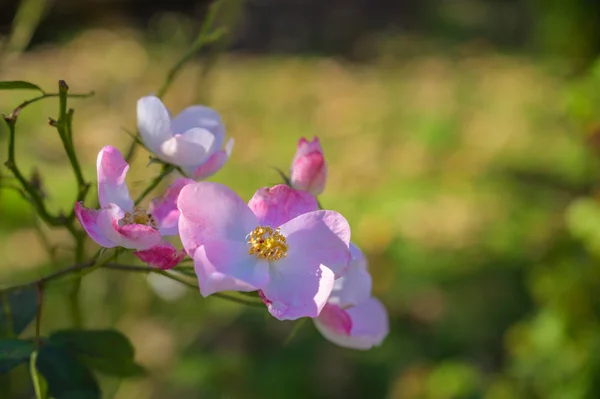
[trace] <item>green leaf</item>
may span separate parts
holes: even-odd
[[[106,358],[96,358],[85,356],[80,356],[79,359],[89,367],[101,373],[106,375],[125,378],[134,377],[139,377],[143,376],[147,373],[144,368],[137,364],[132,360],[104,357]]]
[[[38,353],[35,365],[37,369],[45,379],[47,383],[50,396],[56,399],[100,399],[101,395],[99,387],[97,382],[91,371],[77,357],[73,355],[69,349],[64,346],[49,343],[41,347]]]
[[[35,351],[31,354],[30,361],[30,373],[36,396],[37,399],[48,399],[48,387],[47,383],[45,379],[39,372],[36,367],[37,351]]]
[[[36,287],[32,286],[15,291],[7,292],[0,294],[0,337],[11,337],[18,336],[30,323],[34,318],[37,312],[37,292]]]
[[[27,362],[31,354],[35,349],[32,343],[30,342],[14,339],[4,339],[0,341],[0,374],[6,373],[15,367],[21,364]]]
[[[115,330],[64,330],[52,334],[49,339],[54,343],[66,346],[84,363],[93,369],[104,374],[109,375],[123,377],[131,377],[144,375],[144,369],[135,363],[134,358],[134,349],[127,337]]]
[[[37,90],[44,94],[45,92],[38,86],[32,83],[25,81],[0,81],[0,90]]]

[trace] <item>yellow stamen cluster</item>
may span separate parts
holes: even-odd
[[[248,252],[250,255],[254,255],[261,259],[265,259],[270,261],[279,260],[287,256],[288,246],[285,238],[281,233],[279,229],[274,230],[268,226],[257,226],[247,237],[247,241],[250,247]]]
[[[144,208],[136,206],[132,212],[126,212],[124,218],[123,216],[122,222],[124,225],[133,224],[137,224],[146,225],[151,227],[157,230],[157,224],[155,220],[152,215],[147,212]]]

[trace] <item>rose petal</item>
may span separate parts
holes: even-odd
[[[291,175],[290,176],[291,185],[295,188],[308,191],[316,195],[322,193],[325,187],[327,172],[327,168],[323,154],[319,152],[311,152],[297,159],[293,162]]]
[[[118,205],[111,203],[106,207],[99,210],[96,221],[98,227],[104,236],[109,240],[118,246],[122,246],[122,236],[119,231],[119,221],[124,217],[125,213]]]
[[[214,110],[208,107],[200,105],[194,105],[185,109],[176,116],[171,122],[172,131],[176,133],[181,133],[193,128],[199,127],[211,131],[215,137],[214,149],[220,149],[224,140],[225,130],[220,115]]]
[[[133,201],[130,196],[128,189],[125,183],[125,179],[129,166],[124,159],[120,151],[114,147],[110,146],[106,146],[98,153],[97,162],[98,194],[101,207],[105,207],[112,203],[116,204],[125,211],[130,211],[133,207]]]
[[[277,261],[270,266],[270,283],[262,289],[263,297],[270,313],[279,320],[293,320],[303,317],[316,317],[324,306],[331,292],[334,280],[334,273],[326,267],[318,264],[304,262],[300,259],[292,259],[288,257]]]
[[[318,152],[323,153],[323,150],[318,137],[314,136],[311,142],[303,137],[299,139],[296,152],[293,161],[295,161],[299,158],[310,153],[314,152]]]
[[[318,204],[315,198],[309,192],[295,190],[288,186],[281,184],[271,188],[265,187],[258,190],[251,199],[248,204],[258,219],[260,224],[264,226],[268,226],[277,227],[302,214],[318,210]]]
[[[75,214],[84,229],[93,241],[103,247],[110,248],[118,246],[104,234],[97,221],[100,211],[87,208],[82,205],[80,201],[75,204]]]
[[[149,149],[157,155],[161,155],[160,148],[163,142],[171,138],[173,135],[171,131],[171,122],[169,112],[158,97],[151,95],[138,99],[137,108],[138,129],[144,142]]]
[[[179,233],[184,247],[188,254],[194,254],[197,248],[206,241],[230,240],[245,243],[247,234],[251,232],[258,224],[256,217],[241,198],[229,188],[221,184],[206,182],[201,182],[187,185],[182,189],[178,198],[177,205],[181,213],[179,223]]]
[[[163,270],[171,269],[181,262],[186,255],[186,253],[182,250],[178,251],[169,243],[164,241],[157,245],[146,250],[136,251],[134,253],[139,259],[151,266],[157,267]]]
[[[199,180],[209,177],[215,173],[222,168],[229,158],[232,150],[233,144],[234,142],[232,137],[228,142],[226,146],[225,150],[219,150],[213,153],[212,154],[205,163],[192,170],[186,170],[188,174]]]
[[[121,236],[121,240],[120,244],[122,247],[139,250],[143,250],[148,249],[159,244],[162,239],[159,231],[149,226],[138,224],[131,224],[118,227],[117,231]]]
[[[167,189],[162,197],[153,199],[149,207],[149,213],[152,215],[158,226],[158,229],[162,236],[178,235],[178,222],[180,213],[177,207],[177,199],[181,190],[185,185],[195,183],[195,180],[184,178],[176,178],[173,182]]]
[[[314,137],[311,142],[302,137],[298,143],[298,147],[293,159],[290,176],[291,186],[297,189],[309,191],[314,195],[318,195],[324,190],[327,174],[327,168],[324,157],[322,148],[317,137]]]
[[[372,279],[367,269],[366,260],[360,249],[350,242],[350,250],[352,257],[348,270],[344,276],[335,281],[329,302],[343,307],[354,306],[367,300],[371,297],[372,283]]]
[[[160,150],[173,164],[182,166],[189,167],[201,164],[210,156],[210,152],[215,140],[215,136],[208,130],[200,128],[193,128],[181,134],[177,134],[161,144]]]
[[[194,267],[198,278],[201,295],[206,296],[216,292],[231,290],[247,292],[257,290],[269,282],[268,262],[260,260],[253,256],[248,255],[246,246],[242,243],[223,240],[208,242],[198,248],[194,256]]]
[[[344,310],[351,319],[351,327],[350,334],[341,333],[332,326],[327,318],[322,319],[320,316],[314,320],[316,327],[326,339],[340,346],[355,349],[366,350],[381,344],[389,332],[389,324],[387,312],[385,308],[381,302],[375,298],[371,298],[366,301],[356,306]]]
[[[286,237],[288,245],[288,258],[301,259],[308,263],[325,265],[335,273],[336,278],[342,276],[348,268],[350,259],[349,245],[350,235],[350,228],[345,218],[337,212],[320,210],[301,215],[280,226],[282,234]]]
[[[124,225],[120,227],[119,222],[124,216],[124,211],[115,204],[109,204],[109,206],[100,210],[97,216],[96,222],[99,229],[106,238],[118,246],[131,249],[142,250],[147,249],[160,243],[161,239],[160,233],[155,229],[149,226],[137,224]]]
[[[318,317],[319,322],[328,329],[337,334],[349,336],[352,328],[352,321],[348,313],[343,309],[337,305],[329,303],[327,303],[322,310]]]

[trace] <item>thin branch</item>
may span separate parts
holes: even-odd
[[[59,97],[61,93],[46,93],[44,94],[29,100],[23,102],[11,112],[8,117],[12,119],[16,119],[23,108],[38,101],[48,98],[55,97]],[[68,94],[67,97],[72,98],[87,98],[92,96],[96,93],[93,90],[88,93],[72,94]]]
[[[4,119],[9,129],[9,140],[8,159],[5,163],[5,165],[13,174],[27,193],[41,218],[50,226],[61,226],[65,223],[64,217],[59,217],[51,216],[46,208],[44,201],[39,192],[24,176],[16,164],[15,151],[15,130],[16,118],[12,116],[4,116]]]
[[[198,289],[199,289],[198,285],[190,282],[186,279],[175,275],[166,271],[158,269],[155,269],[155,272],[173,280],[178,282],[191,288]]]
[[[224,1],[220,0],[212,3],[198,35],[190,48],[174,65],[169,71],[163,83],[157,93],[157,97],[161,98],[165,95],[175,79],[188,61],[208,43],[218,40],[225,31],[221,30],[214,32],[210,32],[218,10]],[[129,163],[134,156],[138,141],[138,132],[131,143],[125,155],[125,160]]]
[[[227,300],[232,302],[249,306],[256,307],[264,308],[265,306],[262,302],[254,301],[250,301],[240,298],[235,297],[231,295],[223,293],[214,293],[210,295],[212,296]]]
[[[77,263],[57,271],[35,280],[13,286],[0,289],[0,293],[7,293],[39,284],[43,284],[45,285],[50,282],[57,280],[74,273],[83,271],[82,276],[109,262],[113,257],[108,257],[102,261],[98,261],[94,259],[86,262]]]
[[[185,55],[174,65],[168,73],[166,78],[157,95],[159,98],[164,96],[183,67],[196,53],[202,49],[204,45],[219,38],[225,32],[209,33],[219,9],[223,2],[224,1],[216,1],[211,5],[207,15],[202,25],[200,32],[192,45]]]
[[[104,269],[129,272],[157,273],[194,289],[198,291],[198,285],[168,272],[150,266],[117,264],[109,262],[116,254],[100,262],[90,261],[72,265],[66,268],[48,275],[39,279],[25,283],[0,289],[0,295],[5,295],[10,292],[35,285],[39,286],[43,286],[52,281],[58,280],[73,273],[81,273],[82,277],[101,267]],[[210,296],[249,306],[263,308],[264,306],[261,302],[248,300],[224,293],[215,293]]]
[[[72,121],[74,110],[71,109],[67,110],[67,100],[69,88],[65,81],[61,80],[59,82],[59,118],[55,123],[51,123],[57,130],[66,153],[76,178],[77,186],[77,190],[76,201],[83,201],[91,185],[85,181],[74,147],[72,137]]]
[[[64,80],[59,80],[58,84],[59,98],[59,114],[58,121],[51,120],[50,124],[56,128],[76,179],[77,187],[75,202],[79,202],[84,200],[90,188],[90,184],[85,179],[75,151],[73,140],[72,122],[74,111],[73,109],[67,109],[67,103],[69,87]],[[78,328],[82,326],[82,317],[81,306],[79,300],[79,294],[83,272],[77,272],[78,276],[75,280],[69,294],[69,300],[71,313],[74,325]],[[74,239],[76,248],[75,255],[75,262],[78,263],[82,262],[84,258],[84,242],[85,236],[74,227],[75,215],[74,207],[64,224]]]
[[[79,264],[75,264],[68,267],[52,273],[39,279],[1,289],[0,288],[0,292],[5,293],[14,291],[32,286],[41,283],[45,284],[52,281],[59,279],[76,271],[82,270],[91,267],[95,262],[90,261]]]

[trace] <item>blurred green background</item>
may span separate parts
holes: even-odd
[[[232,158],[212,180],[227,184],[248,200],[258,187],[280,182],[274,166],[288,171],[298,138],[320,136],[329,166],[329,179],[320,203],[347,216],[355,243],[366,251],[374,279],[374,292],[390,310],[391,332],[381,347],[365,352],[340,349],[322,338],[309,322],[286,344],[295,324],[274,320],[265,310],[251,309],[173,287],[138,274],[99,271],[83,280],[86,327],[116,327],[133,341],[139,362],[150,370],[148,378],[123,381],[102,379],[105,398],[126,399],[214,398],[571,399],[600,397],[600,172],[600,64],[594,61],[600,50],[600,7],[595,1],[383,1],[291,2],[226,0],[217,20],[229,32],[188,65],[164,99],[173,114],[195,102],[210,104],[222,114],[229,136],[236,138]],[[168,69],[185,53],[200,27],[208,2],[66,1],[24,0],[0,4],[0,80],[29,80],[52,92],[58,79],[65,79],[73,92],[96,91],[94,98],[69,101],[75,109],[75,142],[88,179],[95,180],[95,159],[100,147],[110,144],[126,150],[136,122],[136,99],[159,88]],[[0,285],[26,281],[72,263],[72,245],[66,232],[40,226],[27,202],[10,189],[9,171],[4,168],[0,178]],[[51,99],[25,108],[17,125],[17,153],[22,170],[40,174],[50,209],[68,209],[75,195],[75,183],[55,131],[47,125],[47,116],[57,116],[58,103]],[[63,284],[50,287],[41,332],[68,327]],[[128,177],[132,194],[139,194],[160,169],[139,150]],[[31,398],[26,366],[0,380],[2,398]],[[7,114],[32,93],[0,91],[0,112]],[[0,156],[6,160],[6,128],[0,126]],[[89,242],[88,255],[97,249]]]

